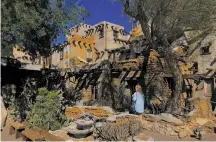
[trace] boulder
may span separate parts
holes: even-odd
[[[111,116],[107,118],[106,117],[106,121],[111,122],[115,122],[116,120],[116,115],[112,115],[114,116]]]
[[[196,123],[202,126],[203,125],[207,123],[208,121],[209,123],[209,119],[201,118],[197,118],[196,121]]]
[[[203,125],[202,126],[203,129],[208,133],[215,133],[215,130],[216,124],[210,121],[208,122]]]
[[[169,133],[170,136],[178,136],[178,133],[177,133],[173,131],[174,132]]]
[[[181,120],[175,117],[171,114],[165,113],[161,113],[161,119],[167,122],[171,123],[175,125],[182,125],[183,123]]]
[[[162,120],[167,122],[170,123],[174,124],[175,125],[182,125],[183,123],[184,122],[179,119],[175,117],[171,114],[165,113],[161,113],[161,115],[146,114],[143,114],[143,117],[147,120],[153,122],[162,121]]]
[[[142,116],[147,120],[153,122],[162,120],[161,119],[161,117],[159,115],[147,114],[143,114]]]
[[[184,130],[181,130],[181,132],[180,130],[178,134],[179,138],[184,138],[188,136],[189,136],[188,132]]]
[[[178,133],[179,138],[183,138],[191,135],[195,133],[193,131],[194,129],[188,127],[184,127],[186,128],[181,129]]]

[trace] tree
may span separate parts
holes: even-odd
[[[168,67],[169,67],[174,79],[174,86],[175,86],[167,111],[172,111],[177,105],[178,100],[182,91],[182,85],[183,79],[180,70],[178,66],[178,62],[180,58],[173,53],[172,44],[178,39],[183,36],[186,31],[202,31],[208,33],[215,31],[216,21],[216,0],[189,0],[191,1],[185,0],[121,0],[125,9],[125,12],[130,16],[136,19],[141,25],[144,34],[149,46],[146,47],[156,50],[164,58]]]
[[[36,98],[36,103],[35,103],[31,112],[28,119],[30,126],[36,126],[40,128],[42,128],[46,130],[56,130],[60,128],[66,122],[66,118],[64,114],[64,109],[62,109],[62,102],[63,98],[62,95],[55,91],[49,91],[45,88],[41,88],[37,91],[39,91],[38,95]]]
[[[76,3],[71,0],[33,0],[35,1],[29,0],[2,0],[1,4],[2,18],[1,28],[2,48],[2,55],[5,56],[11,55],[12,51],[12,47],[13,47],[17,44],[24,47],[34,57],[38,53],[44,56],[49,56],[51,49],[50,47],[53,41],[62,33],[68,30],[68,24],[73,25],[79,23],[83,20],[84,16],[88,15],[88,13],[84,7],[80,6]]]

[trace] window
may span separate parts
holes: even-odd
[[[99,38],[103,38],[104,36],[104,29],[100,29],[99,32]]]
[[[201,55],[205,55],[210,54],[209,50],[209,46],[207,47],[203,47],[200,49],[200,53]]]
[[[64,55],[63,50],[61,50],[60,53],[60,60],[64,59],[63,58],[63,53]]]
[[[205,55],[210,54],[209,50],[210,44],[209,45],[201,48],[200,51],[200,55]]]
[[[118,38],[118,31],[113,30],[115,31],[113,31],[113,36],[114,38]]]
[[[87,62],[93,61],[92,60],[92,50],[91,49],[87,49]]]
[[[193,66],[188,70],[193,71],[194,74],[198,72],[198,63],[196,61]]]

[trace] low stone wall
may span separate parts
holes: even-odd
[[[85,106],[77,106],[73,107],[67,107],[65,113],[67,117],[78,118],[82,116],[82,115],[86,113],[91,114],[92,114],[97,117],[107,117],[113,115],[113,112],[111,108],[107,107],[101,107]]]

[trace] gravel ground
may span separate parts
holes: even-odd
[[[183,139],[180,139],[176,136],[168,136],[161,134],[160,134],[156,132],[144,130],[143,133],[150,137],[154,138],[155,141],[198,141],[198,139],[192,137],[188,137]],[[15,135],[9,135],[9,127],[7,126],[3,128],[3,131],[1,131],[1,141],[22,141],[22,138],[15,139]],[[216,141],[216,134],[208,134],[204,135],[204,137],[203,141]]]
[[[152,137],[153,138],[155,139],[153,140],[160,141],[198,141],[198,139],[193,137],[188,137],[181,139],[179,137],[175,136],[169,136],[157,133],[157,132],[150,131],[144,130],[143,133],[145,133],[147,135]],[[202,141],[216,141],[216,134],[205,134]]]

